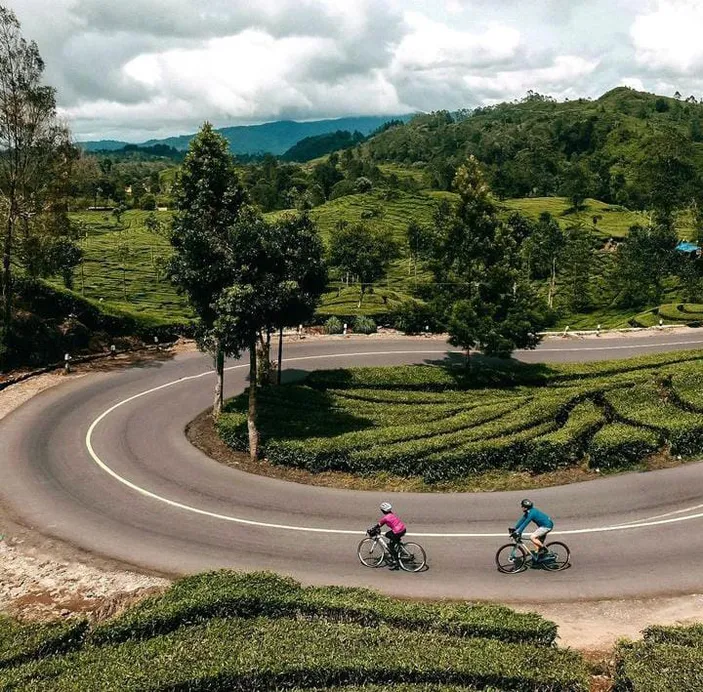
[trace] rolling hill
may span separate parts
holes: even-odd
[[[280,155],[304,138],[344,130],[352,132],[357,131],[367,136],[390,120],[408,121],[412,116],[406,115],[349,117],[345,118],[303,122],[289,120],[272,122],[256,125],[227,127],[216,130],[229,141],[231,151],[236,154],[250,154],[269,153]],[[145,147],[161,144],[169,146],[181,151],[186,150],[194,134],[186,134],[162,139],[153,139],[139,144]],[[129,143],[113,140],[97,140],[77,143],[86,151],[110,150],[120,150]]]

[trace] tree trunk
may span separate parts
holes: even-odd
[[[4,367],[6,358],[9,358],[11,335],[12,305],[11,253],[12,247],[13,221],[12,216],[10,213],[8,217],[4,241],[3,254],[2,289],[2,296],[3,300],[2,311],[2,329],[0,333],[0,337],[3,341],[0,345],[0,370]]]
[[[283,325],[279,329],[278,359],[277,385],[281,385],[282,369],[283,342]]]
[[[224,353],[218,344],[215,360],[216,372],[216,379],[213,408],[213,416],[216,420],[222,412],[223,402],[224,378]]]
[[[554,256],[552,260],[552,268],[550,281],[550,285],[548,295],[548,307],[551,309],[553,305],[553,300],[555,288],[556,274],[556,256]]]
[[[256,339],[254,338],[251,343],[250,348],[249,390],[247,421],[249,444],[250,458],[254,461],[258,460],[259,450],[259,435],[256,422],[257,416],[257,369],[256,346]]]
[[[358,308],[360,308],[362,304],[364,295],[364,287],[363,283],[360,283],[360,299],[358,304]]]
[[[267,327],[265,338],[263,331],[259,333],[257,349],[257,380],[260,386],[268,386],[271,382],[270,340],[271,332]]]
[[[466,348],[466,354],[465,365],[467,372],[471,372],[472,362],[471,357],[471,353],[470,348]]]

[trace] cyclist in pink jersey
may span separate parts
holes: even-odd
[[[393,513],[391,504],[387,502],[383,502],[380,506],[383,516],[373,528],[369,529],[367,533],[372,534],[380,531],[382,526],[387,526],[389,530],[385,535],[389,542],[389,547],[394,561],[390,569],[396,570],[399,568],[398,561],[398,552],[400,540],[406,533],[406,526],[398,516]]]

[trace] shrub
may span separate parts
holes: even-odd
[[[368,334],[376,333],[377,329],[375,321],[371,317],[360,315],[354,321],[353,326],[353,330],[355,333]]]
[[[430,365],[356,368],[312,372],[302,382],[273,389],[261,396],[260,423],[263,450],[271,463],[288,465],[314,472],[335,470],[363,474],[383,472],[424,478],[428,482],[441,482],[494,468],[544,473],[580,461],[588,451],[592,467],[615,469],[629,467],[669,443],[673,453],[689,456],[703,452],[703,400],[700,394],[703,372],[700,352],[651,356],[616,362],[548,366],[499,363],[479,358],[470,372],[464,367]],[[221,434],[234,447],[245,444],[245,397],[228,404],[231,418],[220,424]]]
[[[287,689],[297,686],[306,688],[375,683],[393,687],[395,683],[420,682],[451,683],[531,692],[537,688],[557,692],[586,692],[588,684],[585,668],[579,656],[570,651],[483,639],[465,639],[436,634],[430,637],[421,632],[393,629],[383,625],[371,628],[350,624],[310,621],[231,618],[217,619],[201,625],[181,628],[167,635],[139,642],[129,642],[109,647],[87,647],[70,658],[33,664],[13,670],[3,684],[21,688],[32,681],[50,679],[53,692],[80,689],[134,691],[165,689],[212,690],[246,689],[250,690]],[[395,642],[392,655],[383,655],[390,641]]]
[[[591,401],[587,400],[576,405],[572,410],[565,425],[557,430],[549,432],[534,439],[523,463],[524,468],[534,472],[548,471],[577,462],[584,456],[588,437],[594,433],[605,421],[602,409]]]
[[[703,649],[699,646],[684,646],[673,644],[664,644],[645,642],[621,644],[616,650],[616,677],[614,689],[618,692],[683,692],[703,689]]]
[[[412,300],[410,301],[405,301],[395,310],[390,314],[389,319],[391,325],[395,328],[407,334],[420,334],[428,331],[431,333],[438,333],[443,331],[444,327],[438,320],[438,313],[426,304]]]
[[[595,433],[588,447],[591,468],[614,469],[626,468],[640,461],[657,450],[660,446],[660,440],[657,434],[648,429],[634,426],[623,423],[612,423],[605,426]]]
[[[303,587],[294,580],[269,573],[240,574],[222,571],[179,579],[164,595],[148,598],[76,640],[76,650],[65,656],[57,648],[37,648],[36,628],[0,621],[1,652],[21,641],[30,655],[14,656],[2,672],[0,690],[118,690],[126,692],[147,690],[318,689],[340,689],[373,692],[392,688],[407,692],[455,692],[454,687],[504,690],[586,692],[588,686],[585,666],[578,654],[553,647],[557,627],[536,614],[518,613],[500,605],[441,602],[412,602],[391,598],[368,590],[337,587]],[[389,641],[395,642],[392,656],[385,655]]]
[[[240,574],[226,571],[190,576],[178,581],[164,595],[147,599],[120,616],[96,627],[91,636],[91,641],[96,644],[116,643],[133,638],[146,638],[170,632],[185,624],[189,625],[218,617],[295,617],[317,618],[337,622],[351,622],[366,626],[390,625],[407,630],[443,633],[461,637],[488,637],[508,642],[550,645],[556,638],[556,625],[536,614],[515,612],[503,606],[488,604],[423,603],[397,600],[368,590],[337,587],[303,587],[294,580],[269,573]]]
[[[327,319],[324,324],[324,332],[327,334],[341,334],[343,331],[343,324],[339,318],[332,316]]]
[[[651,626],[645,629],[643,633],[644,641],[648,643],[674,644],[684,646],[703,647],[703,624],[696,624],[685,626]]]

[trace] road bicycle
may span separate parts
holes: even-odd
[[[358,546],[357,554],[360,561],[364,566],[377,568],[385,564],[393,564],[394,560],[390,551],[389,540],[377,530],[368,532],[369,536],[361,541]],[[398,560],[400,568],[409,572],[418,572],[426,566],[426,554],[423,548],[417,543],[400,541],[398,549]]]
[[[516,534],[510,529],[510,534],[513,542],[500,547],[496,554],[496,563],[499,571],[508,574],[513,574],[525,571],[528,567],[545,569],[551,571],[559,571],[569,567],[570,551],[566,544],[556,541],[544,545],[547,551],[544,555],[540,556],[526,548],[520,534]]]

